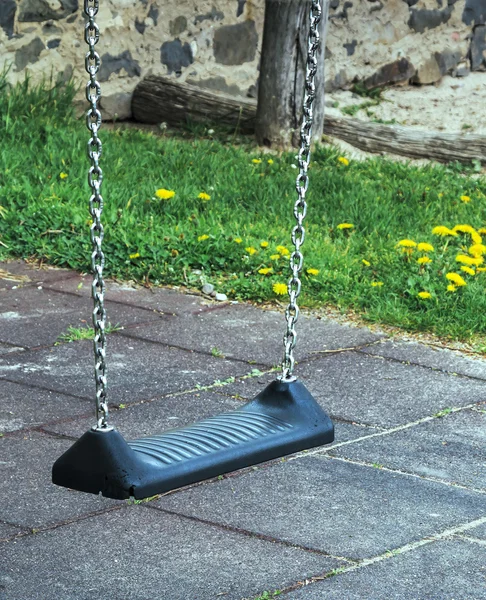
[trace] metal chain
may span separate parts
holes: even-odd
[[[93,274],[92,295],[94,306],[92,317],[95,334],[94,339],[96,394],[96,415],[97,423],[94,429],[99,430],[111,430],[107,423],[108,409],[106,398],[107,381],[106,376],[106,334],[105,330],[106,314],[104,305],[105,285],[103,278],[103,270],[105,262],[105,257],[101,247],[104,233],[101,217],[103,209],[103,199],[101,193],[103,173],[99,165],[99,161],[102,151],[102,143],[97,134],[101,125],[102,119],[98,104],[101,97],[101,88],[96,76],[100,68],[101,60],[95,48],[100,36],[99,28],[95,21],[95,17],[99,10],[99,0],[84,0],[84,9],[87,19],[84,38],[89,48],[85,58],[85,67],[90,79],[86,86],[86,98],[90,105],[86,115],[86,123],[91,135],[87,145],[88,154],[91,164],[88,174],[88,182],[92,192],[89,202],[89,209],[92,219],[90,230],[92,246],[91,262]]]
[[[298,156],[299,172],[296,181],[296,187],[298,198],[295,204],[293,213],[297,223],[292,230],[291,237],[295,249],[290,256],[290,267],[292,275],[288,283],[289,302],[286,312],[287,327],[284,337],[284,355],[281,380],[294,381],[293,371],[295,359],[293,354],[297,336],[295,328],[299,315],[299,309],[297,301],[301,291],[301,283],[299,275],[303,265],[303,255],[300,249],[304,242],[305,234],[303,223],[307,210],[307,206],[305,198],[309,183],[308,170],[310,159],[311,138],[313,114],[313,104],[315,97],[315,77],[317,70],[317,55],[320,44],[319,24],[322,18],[322,11],[321,0],[312,0],[310,12],[310,28],[308,40],[308,48],[305,83],[305,92],[303,104],[303,115],[300,133],[300,148]]]

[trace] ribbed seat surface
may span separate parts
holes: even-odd
[[[185,427],[169,430],[160,434],[128,441],[115,429],[100,430],[94,429],[88,431],[53,465],[53,482],[66,487],[119,499],[132,497],[141,499],[295,452],[331,442],[334,438],[334,429],[331,421],[301,382],[276,380],[268,385],[256,398],[236,410],[211,417]]]
[[[272,416],[253,412],[231,412],[207,419],[185,428],[176,430],[170,430],[162,434],[139,439],[127,442],[129,446],[138,453],[144,454],[167,465],[173,464],[185,460],[217,452],[224,449],[248,443],[260,438],[267,437],[292,428],[292,425]]]

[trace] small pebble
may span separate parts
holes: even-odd
[[[216,293],[215,298],[218,301],[227,301],[227,295],[222,293]]]
[[[202,286],[202,291],[204,294],[211,295],[214,290],[214,285],[207,283]]]

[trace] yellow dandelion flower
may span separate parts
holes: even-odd
[[[484,258],[482,256],[474,257],[475,258],[462,254],[457,254],[455,261],[470,266],[475,265],[473,266],[478,266],[484,262]]]
[[[460,198],[461,201],[465,203],[469,203],[471,200],[471,198],[469,196],[465,195],[461,195]]]
[[[277,252],[282,256],[288,256],[290,255],[290,251],[284,246],[280,245],[276,247]]]
[[[433,235],[444,236],[457,236],[458,234],[456,231],[444,226],[437,226],[432,229],[432,233]]]
[[[274,160],[273,159],[269,159],[268,158],[267,163],[270,165],[274,164]]]
[[[444,195],[444,194],[443,192],[439,192],[437,195],[440,200]]]
[[[207,201],[211,199],[211,196],[204,192],[201,192],[198,196],[198,198],[204,201]]]
[[[473,240],[474,244],[480,244],[482,243],[482,239],[481,237],[477,231],[472,231],[471,234],[472,242]]]
[[[350,229],[354,228],[354,225],[350,223],[341,223],[337,225],[337,229],[341,230]]]
[[[349,164],[349,160],[345,157],[340,156],[339,158],[338,156],[338,162],[345,166],[348,166]]]
[[[476,272],[486,272],[486,267],[478,267],[476,270]]]
[[[243,239],[238,237],[234,239],[235,243],[241,244],[243,240],[241,240]]]
[[[457,234],[457,232],[466,233],[471,233],[475,231],[473,227],[467,224],[458,224],[460,225],[456,225],[453,229]]]
[[[282,257],[281,256],[280,254],[274,254],[270,256],[270,259],[273,260],[277,260]]]
[[[64,172],[61,172],[59,176],[62,180],[66,179],[68,176],[68,174]]]
[[[371,281],[371,286],[374,287],[379,287],[383,286],[383,282],[379,281],[373,281],[372,283]]]
[[[269,242],[267,241],[262,241],[260,244],[261,247],[263,248],[267,248],[269,246]]]
[[[455,285],[451,284],[450,283],[447,287],[447,291],[451,292],[455,292],[457,289],[457,287]]]
[[[262,160],[257,158],[253,158],[255,159],[252,159],[252,163],[255,164],[261,164],[262,162]]]
[[[402,239],[397,243],[397,247],[412,248],[416,247],[417,245],[418,244],[414,241],[410,239]]]
[[[275,294],[280,295],[284,295],[288,293],[288,289],[286,284],[282,283],[275,283],[272,288]]]
[[[159,199],[166,200],[173,198],[175,195],[175,191],[162,188],[156,190],[155,194]]]
[[[254,247],[250,246],[248,247],[246,247],[245,250],[248,254],[252,255],[256,253],[257,253],[257,251]]]
[[[137,253],[130,254],[129,257],[131,259],[135,259],[140,257],[140,253],[137,252]]]
[[[419,298],[424,299],[428,299],[432,297],[431,293],[426,291],[422,291],[417,294]]]
[[[479,234],[486,235],[486,228],[479,228],[478,231]]]
[[[273,269],[271,268],[262,268],[258,270],[259,275],[260,274],[265,275],[269,274],[273,272]]]
[[[446,274],[446,278],[453,283],[456,287],[465,286],[467,285],[465,281],[460,274],[454,272],[450,272]]]
[[[486,246],[480,243],[479,243],[472,245],[469,249],[469,253],[475,257],[481,256],[486,253]]]
[[[198,236],[198,238],[197,238],[199,242],[204,241],[208,239],[209,239],[209,235],[205,234]]]
[[[434,247],[430,244],[428,243],[422,242],[417,244],[417,250],[421,252],[432,252],[434,251]]]
[[[371,264],[368,260],[364,259],[362,259],[362,264],[367,267],[371,266]]]
[[[470,267],[466,266],[462,266],[461,269],[464,272],[470,275],[475,275],[475,270]]]
[[[314,268],[308,268],[307,271],[308,274],[313,276],[317,276],[319,274],[319,270]]]
[[[421,265],[431,263],[432,261],[433,260],[426,256],[424,256],[417,259],[417,263]]]

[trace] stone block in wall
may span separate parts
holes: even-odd
[[[62,19],[76,12],[79,8],[78,0],[58,0],[54,2],[47,0],[21,0],[19,7],[18,20],[21,22],[41,22],[49,20],[57,20]]]
[[[15,64],[17,71],[21,71],[29,64],[37,62],[42,51],[45,50],[45,45],[39,37],[35,37],[32,41],[18,49],[15,54]]]
[[[160,49],[161,55],[161,63],[167,66],[168,74],[175,73],[176,75],[180,75],[183,67],[187,67],[194,62],[193,52],[190,44],[186,43],[182,44],[181,39],[177,38],[175,40],[169,41],[163,43]]]
[[[456,70],[462,59],[462,54],[460,51],[456,51],[445,49],[444,51],[434,53],[434,57],[438,64],[440,71],[442,75],[451,74]]]
[[[483,25],[475,27],[470,49],[471,70],[475,71],[486,71],[486,25]]]
[[[2,0],[0,4],[0,26],[5,32],[8,37],[11,38],[13,34],[15,15],[17,6],[15,0]]]
[[[406,58],[403,57],[393,62],[386,64],[379,69],[371,76],[363,80],[362,83],[366,89],[371,89],[399,83],[406,83],[415,75],[416,70],[413,64]]]
[[[131,103],[132,99],[132,92],[118,92],[120,93],[115,93],[105,96],[103,96],[100,102],[104,120],[117,120],[119,121],[131,119],[132,115]]]
[[[486,24],[486,4],[485,0],[466,0],[464,10],[462,16],[462,21],[467,25],[481,25]]]
[[[423,33],[427,30],[436,28],[448,22],[451,17],[453,9],[453,6],[446,6],[448,7],[442,10],[438,9],[412,9],[411,12],[408,24],[412,30],[418,33]]]
[[[127,50],[117,56],[113,56],[108,53],[104,54],[101,58],[101,66],[99,72],[98,78],[100,82],[107,81],[112,73],[119,74],[123,69],[129,77],[139,77],[141,74],[140,63],[132,58],[131,52]]]
[[[411,83],[419,85],[426,85],[435,83],[441,80],[442,74],[440,67],[435,57],[436,56],[430,56],[419,65],[415,74],[411,79]]]
[[[251,62],[255,59],[258,43],[258,36],[254,20],[247,20],[239,24],[223,26],[217,29],[214,34],[213,48],[214,56],[216,62],[224,65],[240,65],[246,62]]]

